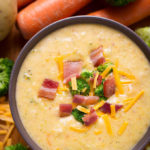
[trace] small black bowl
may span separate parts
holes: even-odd
[[[127,27],[114,21],[107,19],[98,17],[86,16],[78,16],[76,17],[72,17],[58,21],[54,23],[49,25],[40,31],[28,41],[26,45],[23,48],[19,55],[13,68],[12,74],[11,75],[9,91],[9,101],[12,114],[14,120],[17,128],[25,140],[33,150],[41,150],[41,149],[33,140],[27,132],[20,118],[16,102],[16,85],[19,72],[23,62],[28,54],[37,43],[46,36],[56,30],[69,25],[76,24],[80,24],[84,23],[88,24],[91,23],[103,25],[113,28],[120,31],[121,32],[131,39],[144,53],[148,60],[150,61],[150,52],[149,48],[146,45],[143,40],[142,40],[131,30]],[[137,144],[133,149],[134,150],[142,150],[146,144],[150,141],[150,128],[149,128],[144,136]],[[135,135],[130,135],[133,136]]]

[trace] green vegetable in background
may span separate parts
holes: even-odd
[[[106,0],[107,3],[113,6],[124,6],[131,2],[134,2],[136,0]]]
[[[79,78],[78,80],[77,78],[77,90],[72,90],[71,80],[69,83],[69,85],[70,91],[73,96],[77,94],[84,95],[89,95],[90,89],[90,87],[88,83],[83,79]]]
[[[140,28],[134,31],[145,41],[145,42],[150,48],[150,27],[143,27],[141,28]]]
[[[5,150],[27,150],[27,148],[21,144],[15,144],[17,145],[13,145],[5,147]]]
[[[81,74],[80,76],[84,79],[90,79],[88,78],[93,77],[93,73],[86,70],[84,70]]]
[[[7,58],[0,58],[0,96],[4,96],[3,95],[7,94],[9,85],[10,76],[13,65],[13,61],[12,61]]]
[[[107,100],[107,99],[104,95],[103,89],[103,85],[105,80],[103,79],[102,78],[102,83],[96,88],[94,92],[96,96],[99,96],[100,98],[100,100]]]
[[[74,109],[72,112],[72,114],[76,120],[82,123],[84,123],[82,119],[85,114],[85,113],[82,112],[77,109]]]
[[[97,70],[101,73],[109,66],[113,64],[114,63],[108,62],[110,63],[105,63],[101,65],[100,64],[97,68]],[[112,72],[112,69],[109,71]]]

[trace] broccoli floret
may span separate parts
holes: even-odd
[[[106,0],[106,2],[113,6],[124,6],[131,2],[134,2],[136,0]]]
[[[15,144],[17,145],[13,145],[5,147],[5,150],[27,150],[27,148],[21,144]]]
[[[79,78],[78,80],[77,78],[77,90],[72,90],[71,80],[69,83],[69,86],[71,93],[73,96],[77,94],[84,95],[89,95],[90,89],[90,87],[88,83],[83,79]]]
[[[134,31],[144,40],[144,41],[150,48],[150,27],[142,27],[144,28],[140,28]]]
[[[109,66],[113,64],[112,62],[108,62],[110,63],[105,63],[101,65],[100,64],[97,68],[97,70],[101,73]],[[109,71],[112,72],[112,69]]]
[[[85,113],[78,110],[79,109],[74,109],[72,112],[72,114],[76,120],[82,123],[84,123],[82,119],[85,114]]]
[[[7,94],[8,90],[9,83],[11,71],[13,66],[13,61],[12,61],[7,58],[0,58],[0,96],[2,96],[6,94]]]
[[[103,85],[105,80],[103,79],[102,78],[102,83],[96,88],[94,92],[96,96],[99,96],[100,98],[100,100],[107,100],[107,99],[104,95],[103,89]]]
[[[84,79],[90,79],[88,78],[93,77],[93,73],[86,70],[82,72],[80,76]]]

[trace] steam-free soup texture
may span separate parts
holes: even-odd
[[[93,24],[78,24],[65,27],[50,34],[44,38],[33,48],[24,61],[20,70],[17,82],[16,98],[20,117],[26,130],[33,140],[44,150],[101,150],[99,149],[108,150],[131,150],[135,145],[143,136],[147,130],[150,123],[150,66],[148,61],[137,45],[122,33],[111,28],[105,26]],[[59,94],[58,91],[54,100],[50,100],[38,97],[38,92],[44,79],[48,78],[53,80],[59,82],[59,86],[63,86],[63,83],[59,77],[59,68],[55,57],[64,56],[64,60],[69,61],[74,61],[79,60],[83,62],[83,68],[92,71],[94,67],[90,58],[90,54],[92,50],[97,49],[101,44],[103,47],[104,54],[107,60],[114,63],[118,62],[117,69],[132,75],[136,77],[132,83],[127,83],[122,85],[125,94],[117,94],[117,92],[106,101],[113,103],[122,104],[123,108],[117,112],[115,118],[108,114],[109,119],[113,134],[109,135],[106,129],[106,125],[102,117],[99,117],[97,121],[89,127],[83,132],[74,131],[69,127],[84,128],[84,125],[74,119],[72,115],[65,117],[59,117],[59,105],[63,103],[72,103],[72,94],[68,91],[63,91]],[[135,98],[141,91],[145,92],[126,113],[124,110],[127,105],[123,101],[128,98]],[[129,122],[123,134],[119,135],[118,131],[124,122]],[[126,80],[126,78],[120,75],[120,78]],[[95,133],[100,130],[100,135]]]

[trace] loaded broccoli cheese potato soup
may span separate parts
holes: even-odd
[[[23,63],[18,77],[16,95],[18,109],[22,121],[25,128],[31,137],[39,146],[43,150],[101,150],[131,150],[143,136],[149,127],[150,121],[150,66],[148,61],[137,45],[126,36],[120,32],[108,27],[96,24],[77,24],[62,28],[50,34],[40,41],[30,52]]]

